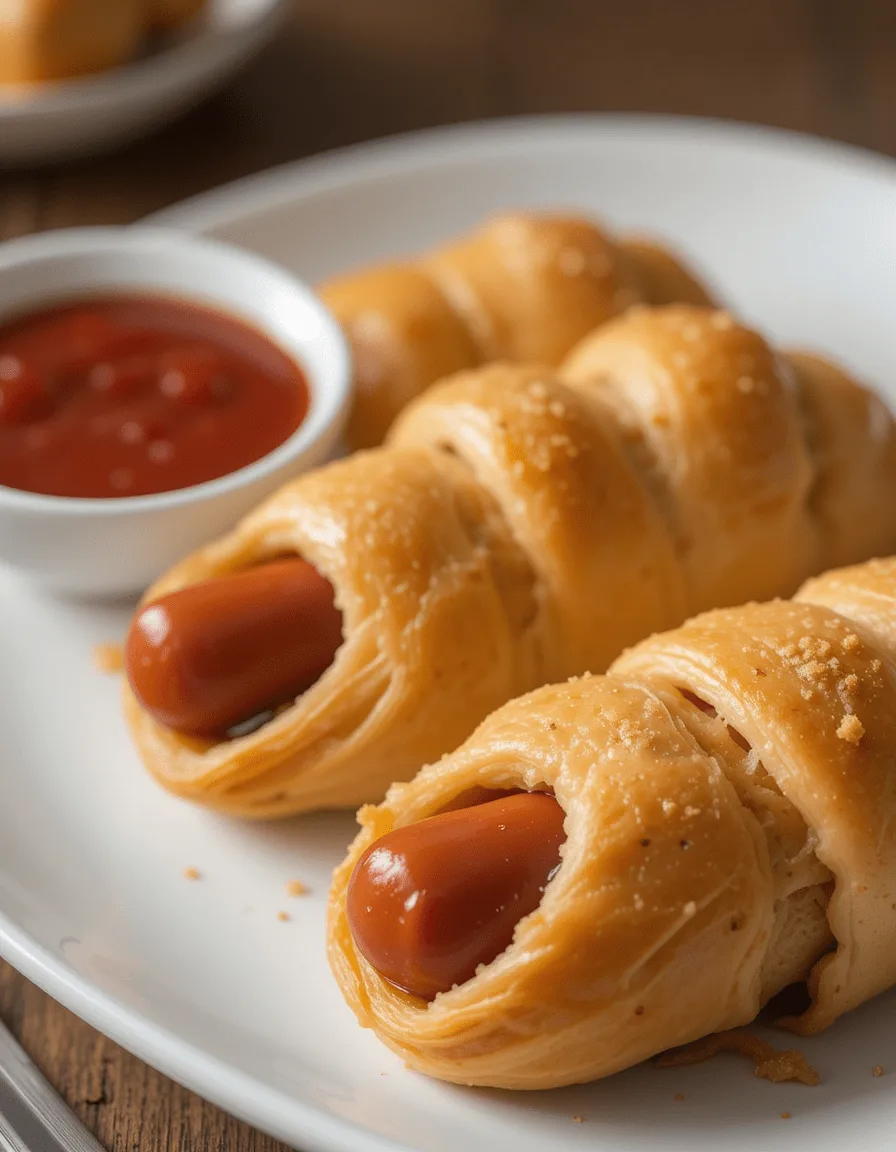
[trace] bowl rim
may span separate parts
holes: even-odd
[[[228,313],[254,326],[300,367],[307,382],[310,400],[309,409],[298,428],[273,450],[244,466],[214,479],[160,493],[117,497],[72,497],[37,493],[0,484],[0,508],[39,515],[100,516],[110,517],[160,511],[213,500],[260,481],[310,451],[319,441],[337,438],[346,419],[353,391],[350,348],[340,325],[309,284],[285,268],[236,245],[156,224],[62,228],[13,239],[0,245],[0,279],[33,262],[57,259],[63,261],[112,253],[139,256],[141,265],[175,247],[182,258],[185,247],[265,278],[278,292],[292,294],[302,325],[312,320],[326,349],[328,364],[325,374],[311,368],[262,318],[246,316],[243,305],[221,291],[219,282],[209,282],[204,299],[195,290],[179,287],[173,278],[169,288],[147,286],[147,294],[164,294]],[[57,293],[50,287],[23,300],[26,309],[39,310],[42,303],[78,300],[78,291]],[[140,283],[122,278],[121,289],[133,291]],[[115,293],[114,281],[100,291]],[[85,282],[84,297],[90,296],[90,287]]]

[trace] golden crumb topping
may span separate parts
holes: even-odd
[[[863,724],[855,714],[851,713],[846,713],[836,731],[837,737],[842,740],[857,745],[860,743],[864,735],[865,731]]]

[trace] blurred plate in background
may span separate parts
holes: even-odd
[[[162,38],[144,55],[127,66],[72,80],[14,88],[0,86],[0,166],[27,165],[82,157],[120,145],[160,126],[186,111],[236,71],[272,34],[291,0],[211,0],[207,12],[177,33]]]

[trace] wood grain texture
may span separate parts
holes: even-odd
[[[721,4],[713,0],[442,0],[441,4],[405,0],[295,0],[295,13],[278,41],[221,94],[162,133],[110,156],[45,171],[0,174],[0,239],[52,226],[128,222],[163,206],[261,168],[364,139],[443,123],[515,113],[622,109],[720,116],[810,131],[896,154],[896,8],[886,0],[753,0],[748,4]],[[75,1018],[0,963],[0,1014],[78,1115],[116,1152],[207,1152],[271,1152],[282,1147],[168,1081]]]

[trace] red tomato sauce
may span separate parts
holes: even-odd
[[[265,336],[234,317],[172,298],[145,296],[110,296],[47,309],[0,324],[0,484],[32,492],[73,497],[127,497],[175,490],[223,476],[260,459],[290,437],[306,416],[309,404],[308,384],[300,368]]]

